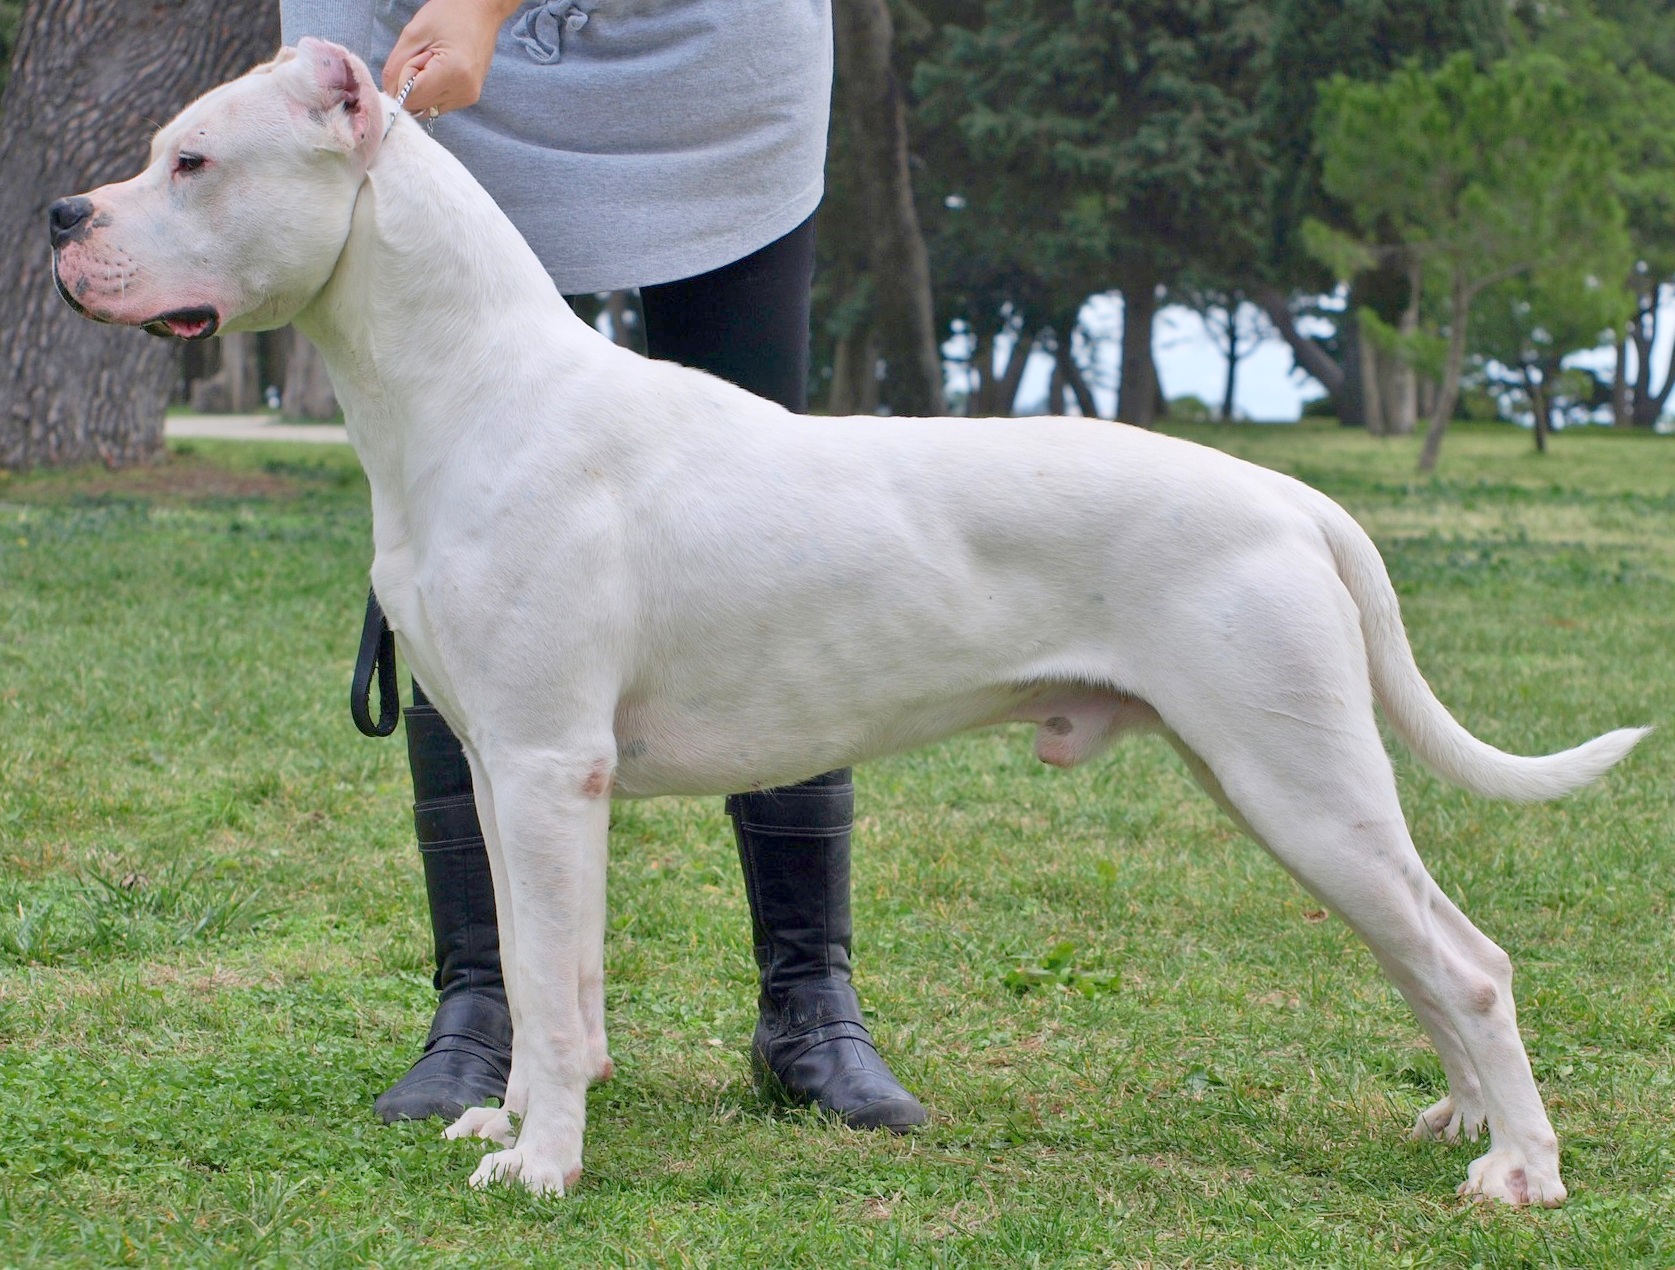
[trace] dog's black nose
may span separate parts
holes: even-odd
[[[84,197],[76,196],[55,201],[48,209],[50,235],[53,248],[58,249],[66,243],[74,241],[85,234],[94,209],[90,200]]]

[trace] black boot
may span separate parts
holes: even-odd
[[[469,767],[457,740],[415,683],[414,706],[405,713],[415,800],[415,824],[425,875],[438,966],[434,981],[441,996],[422,1055],[399,1081],[376,1100],[375,1111],[386,1123],[439,1116],[455,1120],[466,1108],[504,1097],[511,1059],[512,1028],[501,971],[495,904],[489,863],[474,805]]]
[[[752,1056],[759,1078],[800,1103],[812,1103],[857,1128],[885,1128],[901,1133],[927,1120],[924,1108],[897,1081],[875,1049],[850,982],[851,918],[849,884],[850,840],[853,817],[853,786],[846,768],[794,786],[729,797],[726,805],[734,824],[754,928],[755,955],[761,975],[760,1018],[753,1037]]]

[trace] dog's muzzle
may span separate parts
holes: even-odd
[[[48,209],[49,232],[53,253],[52,275],[55,288],[62,299],[79,315],[104,324],[117,324],[90,311],[76,299],[59,274],[58,255],[62,248],[86,237],[92,225],[95,207],[90,199],[80,196],[56,200]],[[207,305],[169,311],[139,325],[150,334],[165,338],[174,337],[194,341],[210,338],[218,332],[220,315]]]
[[[146,332],[159,337],[197,341],[213,337],[219,330],[219,315],[213,308],[196,307],[170,311],[140,325]],[[78,314],[93,321],[105,324],[117,324],[90,311],[76,299],[60,277],[55,252],[52,272],[55,289],[63,301]]]

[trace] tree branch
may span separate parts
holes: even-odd
[[[1330,395],[1337,395],[1344,387],[1345,373],[1342,367],[1316,343],[1298,331],[1288,298],[1276,288],[1264,287],[1255,292],[1254,299],[1268,316],[1281,336],[1290,347],[1298,366],[1318,381]]]

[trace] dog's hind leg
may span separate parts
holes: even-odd
[[[1377,730],[1358,612],[1330,562],[1307,537],[1275,541],[1272,549],[1239,556],[1205,578],[1205,593],[1177,596],[1185,622],[1173,632],[1154,632],[1158,656],[1139,686],[1164,723],[1203,764],[1238,818],[1290,873],[1356,931],[1417,1012],[1457,1086],[1425,1119],[1445,1133],[1457,1117],[1461,1128],[1487,1120],[1490,1150],[1471,1165],[1461,1192],[1516,1204],[1557,1204],[1564,1199],[1556,1139],[1541,1102],[1516,1025],[1509,958],[1462,915],[1431,879],[1411,841],[1399,803],[1393,771]]]
[[[1460,1136],[1475,1141],[1484,1125],[1485,1115],[1479,1078],[1462,1040],[1442,1007],[1401,963],[1383,959],[1379,962],[1412,1009],[1432,1041],[1448,1083],[1448,1095],[1418,1114],[1411,1136],[1416,1140],[1436,1139],[1454,1143]],[[1179,754],[1190,773],[1238,827],[1262,845],[1267,846],[1230,799],[1207,764],[1174,733],[1166,730],[1164,734]]]
[[[1437,887],[1413,847],[1400,811],[1394,780],[1369,710],[1341,709],[1314,723],[1298,713],[1293,680],[1287,709],[1252,707],[1248,683],[1239,705],[1222,698],[1232,717],[1186,741],[1204,760],[1227,799],[1267,849],[1312,893],[1353,927],[1415,1009],[1458,1087],[1424,1119],[1444,1133],[1457,1118],[1464,1129],[1485,1117],[1492,1138],[1489,1152],[1472,1164],[1461,1192],[1516,1204],[1558,1204],[1564,1199],[1555,1137],[1542,1105],[1515,1022],[1509,958],[1470,923]]]
[[[517,955],[508,993],[518,1002],[509,1090],[515,1087],[526,1099],[515,1146],[485,1156],[471,1179],[474,1186],[515,1179],[536,1193],[562,1193],[580,1173],[587,1084],[598,1073],[581,1001],[601,972],[606,853],[612,750],[608,732],[601,744],[560,751],[519,750],[489,757],[486,765],[505,889],[517,936]]]

